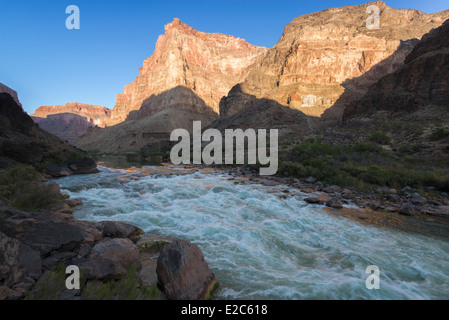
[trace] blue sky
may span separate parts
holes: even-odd
[[[176,18],[200,31],[225,33],[246,39],[250,43],[271,48],[282,35],[284,26],[297,16],[334,7],[361,4],[369,1],[331,1],[317,0],[313,1],[283,0],[270,1],[260,0],[183,0],[156,1],[146,0],[111,1],[103,0],[12,1],[0,0],[0,81],[17,91],[25,110],[30,114],[40,105],[53,105],[77,102],[103,105],[112,108],[115,103],[116,93],[123,93],[123,87],[134,80],[144,59],[152,55],[158,36],[164,32],[163,26]],[[427,13],[441,11],[449,8],[447,0],[420,1],[416,0],[392,0],[386,2],[389,7],[417,9]],[[64,24],[68,16],[65,12],[66,7],[71,4],[78,5],[81,15],[81,30],[67,30]]]

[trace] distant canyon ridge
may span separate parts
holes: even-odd
[[[64,105],[48,106],[41,106],[30,116],[42,129],[46,130],[66,141],[74,145],[80,137],[85,134],[88,128],[93,126],[97,126],[101,128],[105,127],[111,115],[111,110],[105,107],[79,103],[68,103]]]
[[[404,64],[412,63],[410,56],[424,35],[441,26],[449,17],[449,10],[428,15],[417,10],[389,8],[380,0],[362,5],[333,8],[299,17],[287,24],[281,37],[275,46],[269,49],[252,45],[242,39],[222,34],[200,32],[176,19],[165,26],[165,34],[159,37],[153,55],[144,61],[134,82],[125,86],[124,92],[117,95],[116,104],[112,110],[102,107],[70,103],[64,106],[41,107],[31,116],[41,127],[85,150],[107,152],[136,152],[167,138],[172,129],[181,128],[191,130],[193,121],[201,121],[203,125],[223,130],[229,128],[278,128],[281,135],[300,134],[318,128],[348,123],[349,119],[360,115],[362,110],[376,110],[373,88],[385,91],[387,86],[408,86],[405,91],[414,86],[394,77],[384,78],[397,72],[404,72]],[[371,4],[380,8],[380,29],[368,29],[365,24],[370,15],[365,12]],[[443,80],[437,89],[441,91],[446,84]],[[363,101],[363,108],[357,108],[357,101]],[[427,98],[423,95],[420,103],[425,105]],[[428,65],[421,75],[431,71]]]

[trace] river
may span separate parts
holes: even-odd
[[[152,234],[189,240],[203,251],[206,261],[221,283],[215,299],[449,299],[449,243],[437,238],[363,224],[325,211],[321,206],[308,204],[303,200],[307,195],[300,192],[289,192],[287,197],[282,191],[286,186],[270,187],[255,183],[249,184],[230,179],[226,174],[211,170],[192,170],[174,167],[151,167],[115,169],[99,165],[100,173],[92,175],[76,175],[58,179],[62,192],[69,194],[71,198],[84,198],[83,205],[75,208],[74,215],[77,219],[91,221],[113,220],[131,223]],[[369,265],[376,265],[380,271],[380,290],[368,290],[364,282],[370,274],[364,273]]]

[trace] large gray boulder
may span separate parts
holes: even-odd
[[[97,168],[96,162],[92,159],[87,157],[84,157],[84,158],[77,160],[70,161],[68,164],[68,168],[75,174],[83,174],[98,173],[99,171]]]
[[[158,259],[156,272],[158,277],[158,287],[166,296],[170,300],[200,300],[209,299],[213,291],[218,284],[216,277],[209,267],[200,249],[195,245],[183,240],[177,240],[164,246]]]
[[[104,221],[95,223],[95,227],[102,233],[103,237],[118,238],[132,238],[132,240],[136,240],[136,238],[144,232],[141,229],[133,225],[121,222],[113,221]]]
[[[6,206],[3,206],[0,202],[0,219],[3,221],[0,225],[0,231],[11,237],[18,239],[20,242],[39,252],[43,258],[47,257],[55,252],[72,251],[77,251],[81,244],[87,244],[91,246],[102,238],[101,232],[90,223],[74,220],[71,215],[50,212],[46,211],[32,212],[25,212],[21,210]]]
[[[21,282],[25,278],[29,277],[35,280],[39,278],[42,274],[42,264],[40,254],[28,246],[13,238],[7,236],[3,233],[0,232],[0,284],[9,287]]]
[[[54,177],[64,177],[72,175],[73,173],[72,171],[64,167],[55,165],[53,164],[49,164],[45,166],[46,173],[51,176]]]
[[[130,268],[134,265],[138,271],[141,267],[141,263],[139,259],[139,249],[131,240],[123,238],[118,238],[114,239],[105,239],[101,241],[92,248],[89,258],[74,260],[74,264],[77,264],[84,273],[87,279],[91,280],[96,279],[108,280],[113,279],[120,279],[123,275],[127,274]]]

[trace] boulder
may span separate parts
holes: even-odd
[[[91,223],[74,220],[72,215],[54,213],[46,211],[32,212],[26,212],[10,207],[0,205],[0,219],[2,219],[0,226],[0,231],[11,237],[18,239],[19,241],[37,251],[45,258],[55,251],[63,252],[75,250],[83,243],[88,244],[91,246],[102,237],[100,233]]]
[[[87,279],[92,280],[103,279],[101,280],[119,279],[128,272],[130,268],[134,265],[138,271],[141,269],[141,263],[139,259],[139,249],[131,240],[122,238],[112,239],[107,238],[101,241],[92,248],[89,258],[81,259],[74,259],[73,263],[79,266],[84,273]]]
[[[322,201],[317,197],[313,196],[309,197],[308,197],[303,200],[306,202],[312,204],[318,204]]]
[[[176,240],[169,244],[165,245],[161,252],[157,262],[158,287],[166,296],[170,300],[201,300],[208,299],[218,283],[214,274],[209,268],[200,249],[195,245],[183,240]]]
[[[415,189],[410,188],[412,187],[407,186],[405,187],[402,189],[401,188],[401,193],[406,194],[410,194],[415,191],[413,190]]]
[[[101,221],[103,222],[98,222],[94,224],[97,229],[102,233],[103,237],[118,238],[132,238],[132,240],[136,240],[136,238],[144,232],[141,229],[133,225],[121,222],[113,221]]]
[[[5,286],[0,286],[0,301],[3,300],[18,300],[24,297],[24,296],[21,292],[14,290],[11,289]]]
[[[35,284],[36,281],[32,278],[28,277],[24,277],[19,283],[15,284],[12,288],[13,290],[18,292],[24,295],[29,291],[32,289]]]
[[[402,199],[396,194],[388,194],[388,197],[387,195],[388,200],[395,202],[398,202]]]
[[[82,205],[83,203],[81,199],[69,199],[67,200],[66,201],[66,202],[69,206],[73,208],[74,207]]]
[[[423,197],[419,194],[415,192],[411,197],[410,200],[413,204],[418,205],[423,205],[427,204],[427,199]]]
[[[348,189],[344,189],[341,194],[344,199],[352,199],[354,196],[352,192]]]
[[[415,206],[411,203],[407,203],[402,206],[401,207],[398,211],[399,214],[407,216],[413,216],[417,214],[417,212]]]
[[[323,192],[328,193],[334,193],[339,192],[340,188],[340,187],[333,185],[332,186],[328,186],[324,188],[323,187]]]
[[[317,179],[316,181],[316,178],[309,176],[311,177],[309,177],[304,180],[305,183],[312,184],[316,183]]]
[[[73,173],[72,171],[64,167],[51,164],[49,164],[45,166],[45,169],[47,174],[53,177],[63,177],[72,175]]]
[[[316,191],[322,191],[323,187],[324,187],[322,182],[319,182],[315,183],[314,187]]]
[[[7,236],[3,233],[0,232],[0,284],[10,287],[20,282],[23,278],[30,277],[33,279],[38,279],[42,274],[42,264],[40,254],[28,246],[13,238]]]
[[[326,206],[329,207],[336,209],[342,209],[343,207],[342,201],[337,198],[332,198],[326,202]]]
[[[75,174],[83,174],[98,173],[99,171],[97,168],[96,162],[93,159],[86,157],[83,158],[78,160],[70,161],[68,165],[68,168]]]
[[[61,263],[69,264],[68,262],[77,255],[75,252],[56,252],[42,261],[42,266],[44,270],[49,270],[53,267],[57,266]]]

